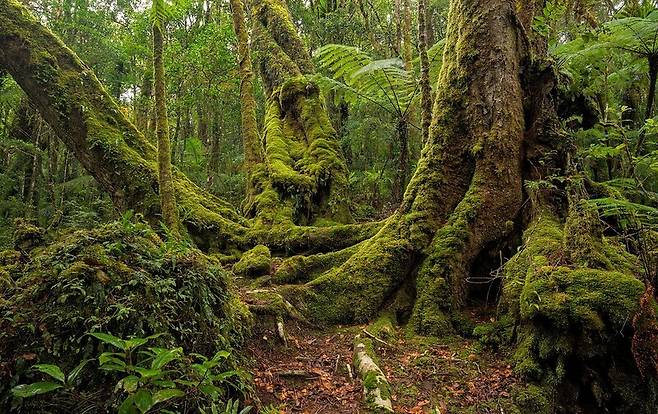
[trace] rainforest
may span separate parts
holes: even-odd
[[[658,413],[658,110],[658,1],[649,0],[0,0],[0,413],[407,414],[519,414]]]

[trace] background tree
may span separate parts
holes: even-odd
[[[171,160],[171,151],[169,134],[168,117],[166,104],[165,78],[163,57],[164,43],[164,31],[166,16],[166,6],[164,0],[154,0],[153,5],[153,50],[156,120],[156,130],[158,154],[159,193],[163,220],[168,229],[175,238],[178,234],[178,216],[172,175]]]

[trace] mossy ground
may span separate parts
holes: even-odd
[[[96,358],[101,350],[97,341],[87,333],[103,332],[124,338],[162,334],[154,345],[168,347],[182,347],[187,352],[212,355],[220,349],[233,350],[247,337],[252,318],[244,305],[239,301],[228,275],[216,260],[187,245],[166,243],[145,223],[126,219],[91,230],[82,230],[60,235],[50,244],[31,245],[31,252],[6,252],[0,255],[0,276],[4,279],[0,289],[0,412],[12,402],[8,390],[17,384],[35,380],[28,367],[36,363],[58,364],[67,372],[83,360]],[[106,410],[112,402],[105,399],[116,380],[110,376],[93,374],[81,387],[80,392],[93,391],[87,402],[98,412]],[[24,240],[25,231],[20,230],[16,240]],[[17,257],[21,260],[8,263],[9,258]],[[60,400],[58,407],[67,407]]]

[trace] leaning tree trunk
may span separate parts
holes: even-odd
[[[319,87],[311,78],[314,73],[314,67],[289,13],[284,0],[264,0],[256,2],[253,12],[254,28],[254,45],[259,55],[259,68],[267,94],[266,112],[262,142],[263,162],[254,167],[253,177],[256,196],[246,210],[264,223],[287,223],[310,224],[318,222],[330,222],[347,223],[352,221],[348,203],[347,184],[347,169],[336,133],[330,122]]]
[[[157,222],[160,217],[157,152],[155,147],[130,123],[90,69],[52,33],[44,27],[17,0],[0,0],[0,67],[7,71],[22,88],[45,120],[86,169],[108,193],[119,210],[132,209]],[[219,239],[230,241],[246,231],[242,220],[228,203],[201,190],[175,168],[173,172],[174,188],[186,223],[193,234],[214,234]]]
[[[109,195],[119,210],[131,209],[142,214],[155,225],[160,219],[157,152],[155,147],[130,123],[90,69],[51,32],[47,29],[17,0],[0,0],[0,67],[13,77],[54,132]],[[316,228],[286,224],[272,228],[254,225],[237,213],[229,203],[199,188],[177,169],[173,168],[174,189],[181,220],[199,247],[227,252],[265,244],[274,250],[287,252],[326,251],[343,248],[370,237],[381,225],[377,223]],[[320,132],[306,131],[309,137],[315,136],[308,149],[309,158],[320,162],[308,165],[321,183],[316,187],[327,191],[315,195],[328,206],[327,211],[346,209],[347,203],[340,203],[345,176],[334,172],[332,168],[343,164],[330,139],[333,135],[319,97],[300,96],[294,109],[304,109],[301,124],[318,128]],[[261,193],[259,202],[266,204],[270,193]],[[284,118],[286,126],[294,122],[293,116]],[[268,164],[281,164],[273,157]],[[287,89],[290,97],[295,93]],[[307,180],[309,176],[297,174]]]
[[[464,301],[466,277],[476,257],[493,243],[503,240],[511,231],[522,204],[522,144],[525,131],[522,82],[520,76],[524,51],[520,30],[515,23],[515,7],[511,0],[453,0],[451,6],[443,69],[438,83],[431,134],[400,207],[375,237],[363,243],[341,266],[333,268],[310,283],[311,311],[321,319],[331,322],[363,321],[373,317],[386,303],[393,302],[401,288],[415,280],[415,297],[411,322],[415,330],[426,333],[438,333],[450,328],[445,312]]]

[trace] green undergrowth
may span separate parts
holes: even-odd
[[[165,347],[182,347],[185,352],[212,355],[219,350],[232,350],[237,348],[247,336],[252,322],[250,314],[235,294],[230,280],[218,261],[182,243],[164,243],[146,223],[125,218],[92,230],[77,231],[62,235],[51,244],[32,246],[31,250],[4,252],[0,254],[0,275],[4,279],[0,287],[0,354],[2,358],[2,378],[0,390],[0,407],[9,404],[8,389],[25,379],[29,367],[35,363],[54,363],[69,371],[82,360],[95,357],[100,345],[88,332],[106,332],[123,338],[138,337],[160,334],[155,345]],[[101,390],[110,383],[107,377],[95,376],[84,386]],[[234,355],[228,363],[233,365],[237,360]],[[18,264],[6,258],[19,258]],[[100,390],[95,397],[104,398]]]

